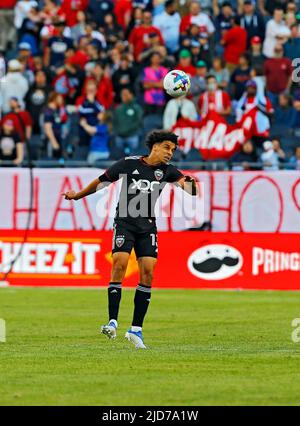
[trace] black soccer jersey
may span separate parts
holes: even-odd
[[[178,181],[183,175],[177,168],[172,165],[163,163],[156,166],[152,166],[146,163],[142,157],[128,157],[117,162],[99,177],[100,182],[114,182],[119,179],[123,179],[120,195],[115,218],[115,222],[125,226],[135,232],[147,232],[156,227],[156,222],[154,209],[157,200],[166,184]]]

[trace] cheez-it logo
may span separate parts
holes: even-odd
[[[30,238],[24,244],[20,255],[13,265],[11,273],[13,274],[34,276],[40,274],[53,278],[57,276],[73,274],[77,276],[83,274],[91,277],[96,275],[96,255],[101,249],[99,240],[89,241],[78,241],[74,238],[44,238],[36,238]],[[22,245],[22,241],[11,242],[1,237],[0,244],[0,273],[5,273],[10,270],[11,263],[17,256]]]

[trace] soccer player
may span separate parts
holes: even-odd
[[[101,327],[101,332],[109,338],[114,339],[117,333],[119,308],[121,297],[121,287],[126,271],[131,251],[134,247],[140,273],[140,282],[137,287],[134,300],[134,311],[132,325],[125,335],[128,340],[134,344],[136,348],[146,348],[143,340],[142,331],[143,322],[148,308],[151,296],[151,285],[158,252],[156,220],[154,210],[155,204],[164,187],[168,183],[174,183],[193,196],[198,192],[194,177],[185,176],[175,167],[169,163],[178,145],[178,137],[173,133],[162,131],[154,131],[147,136],[146,144],[150,151],[149,156],[135,157],[128,157],[115,163],[103,174],[78,193],[72,190],[62,194],[68,200],[78,200],[99,190],[119,179],[123,179],[119,200],[114,221],[114,229],[112,257],[113,261],[111,276],[111,280],[108,287],[108,300],[109,322]]]

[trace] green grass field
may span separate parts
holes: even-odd
[[[7,343],[0,343],[0,405],[287,405],[300,405],[300,345],[291,341],[291,321],[300,315],[300,294],[279,292],[237,292],[182,290],[154,291],[147,320],[144,327],[145,342],[150,349],[137,352],[123,337],[131,319],[133,295],[133,290],[123,291],[118,340],[112,342],[97,333],[99,326],[106,318],[106,291],[96,290],[30,289],[8,288],[0,290],[0,318],[6,319],[7,331]]]

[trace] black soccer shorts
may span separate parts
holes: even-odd
[[[141,257],[150,257],[157,258],[158,254],[157,229],[154,229],[149,232],[141,233],[133,232],[120,225],[115,223],[114,225],[114,229],[112,245],[112,253],[125,252],[130,254],[133,248],[135,252],[137,259]]]

